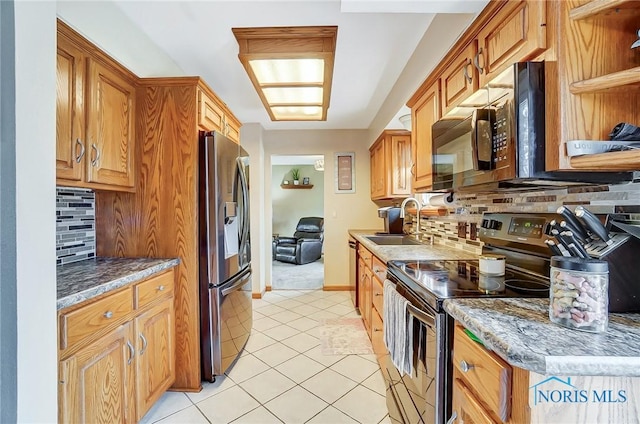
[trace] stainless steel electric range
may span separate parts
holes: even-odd
[[[389,261],[388,266],[388,279],[396,284],[396,290],[410,302],[407,306],[408,311],[413,317],[413,352],[414,374],[401,376],[389,357],[385,358],[383,372],[387,387],[387,404],[392,422],[408,424],[422,423],[435,424],[444,423],[451,413],[453,319],[444,311],[442,304],[445,299],[468,297],[548,297],[549,289],[548,277],[550,252],[545,242],[547,227],[550,221],[560,217],[554,214],[485,214],[478,236],[484,243],[483,254],[497,254],[506,256],[505,274],[501,276],[491,276],[480,273],[479,260],[433,260]]]

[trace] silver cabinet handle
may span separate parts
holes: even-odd
[[[474,368],[475,368],[475,366],[466,362],[467,361],[462,360],[460,363],[460,365],[462,372],[466,373],[467,372]]]
[[[480,66],[479,62],[479,58],[483,53],[483,51],[481,47],[478,52],[474,58],[474,64],[475,66],[478,70],[480,74],[482,74],[484,70],[484,68]]]
[[[80,146],[80,152],[75,159],[77,163],[80,163],[85,153],[85,147],[84,145],[79,138],[77,139],[76,140],[76,146]]]
[[[454,410],[450,418],[447,422],[446,424],[453,424],[457,418],[457,411]]]
[[[469,74],[468,69],[471,64],[472,64],[472,60],[471,62],[470,58],[463,68],[463,72],[465,79],[468,83],[471,83],[472,81],[472,76]]]
[[[140,333],[139,336],[141,339],[143,344],[139,354],[142,355],[143,355],[147,347],[147,341],[146,339],[142,333]]]
[[[91,165],[94,166],[96,166],[100,157],[100,152],[96,144],[94,143],[91,144],[92,150],[95,150],[96,154],[94,159],[91,161]]]
[[[165,287],[164,285],[159,285],[161,286],[158,286],[157,290],[160,291],[164,291]]]
[[[410,169],[410,174],[414,176],[416,175],[414,171],[415,169],[415,165],[416,167],[415,163],[412,163],[412,165]]]
[[[109,319],[113,317],[113,313],[112,311],[109,311],[105,312],[103,316],[107,319]]]
[[[378,329],[374,327],[373,330],[374,332],[378,332],[383,331],[382,329]]]
[[[383,294],[384,293],[377,292],[373,295],[376,296],[382,296]]]
[[[132,362],[134,358],[135,354],[135,350],[133,344],[129,341],[127,341],[127,347],[129,348],[130,356],[127,362],[127,365],[130,365]]]

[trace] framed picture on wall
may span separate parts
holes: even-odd
[[[355,193],[355,152],[342,152],[340,153],[335,153],[335,192],[344,194],[349,193]]]
[[[310,181],[310,178],[308,177],[303,177],[303,185],[309,185]]]

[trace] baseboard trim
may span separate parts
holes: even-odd
[[[272,287],[270,286],[266,286],[266,291],[268,292],[272,291]]]
[[[323,286],[323,291],[349,291],[351,290],[351,286]]]
[[[252,293],[252,299],[261,299],[262,297],[262,293]]]

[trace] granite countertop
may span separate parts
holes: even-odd
[[[379,230],[349,230],[349,234],[380,259],[386,263],[391,260],[438,260],[447,259],[451,260],[470,259],[478,259],[478,255],[474,253],[437,244],[432,245],[428,244],[420,245],[378,245],[366,238],[367,235],[372,236]]]
[[[608,331],[604,333],[590,333],[566,328],[551,322],[548,317],[549,299],[534,299],[514,298],[488,299],[449,299],[444,301],[444,309],[459,322],[478,337],[489,348],[512,365],[544,375],[640,376],[640,314],[628,314],[610,313]]]
[[[97,296],[101,294],[145,279],[150,276],[179,264],[179,259],[129,258],[97,258],[63,265],[57,266],[57,306],[58,310],[74,305]]]

